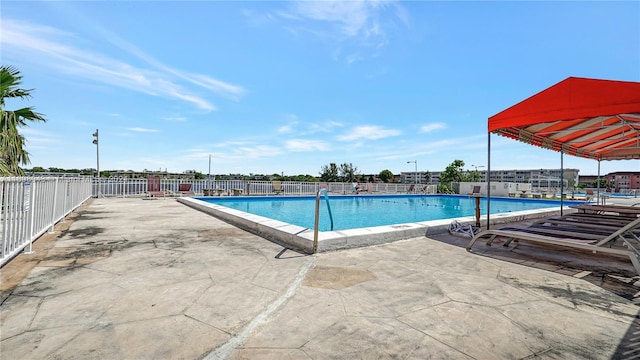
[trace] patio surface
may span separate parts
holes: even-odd
[[[626,259],[607,258],[566,250],[551,250],[522,243],[514,250],[496,246],[471,254],[464,250],[467,240],[446,234],[405,240],[382,245],[309,255],[297,253],[169,199],[112,198],[91,200],[74,218],[58,225],[56,234],[48,234],[34,244],[35,254],[21,254],[1,269],[0,350],[3,359],[345,359],[357,358],[394,359],[452,358],[457,359],[634,359],[640,358],[640,279]]]

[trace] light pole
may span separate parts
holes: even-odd
[[[415,165],[415,182],[416,186],[418,182],[417,171],[417,160],[413,160],[415,161],[407,161],[407,163],[414,163]]]
[[[96,150],[97,170],[97,197],[99,198],[101,195],[101,184],[100,177],[99,156],[99,131],[100,130],[96,129],[96,132],[91,135],[96,138],[93,140],[93,144],[97,145],[96,146]]]

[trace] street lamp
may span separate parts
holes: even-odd
[[[96,132],[91,135],[96,138],[93,140],[93,144],[97,145],[96,146],[96,150],[97,170],[97,176],[98,182],[97,195],[98,199],[101,195],[101,186],[100,177],[99,156],[99,131],[100,130],[96,129]]]
[[[407,163],[414,163],[415,165],[415,184],[419,183],[418,182],[417,171],[417,160],[413,160],[415,161],[407,161]]]

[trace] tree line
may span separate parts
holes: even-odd
[[[2,65],[0,71],[0,176],[25,176],[25,170],[21,166],[30,164],[29,154],[25,146],[25,137],[19,133],[19,129],[28,125],[33,122],[46,122],[44,115],[39,113],[32,107],[25,107],[14,110],[5,110],[5,102],[9,99],[30,99],[33,89],[21,89],[22,75],[15,67]],[[245,175],[238,174],[220,175],[214,175],[220,179],[230,178],[248,180],[261,180],[300,181],[307,182],[312,181],[335,182],[371,182],[375,180],[372,175],[367,176],[360,173],[357,167],[351,163],[331,164],[321,166],[319,178],[311,175],[301,175],[287,176],[275,173],[270,175],[253,174]],[[465,164],[463,160],[454,160],[440,175],[438,193],[452,193],[451,182],[472,182],[479,181],[483,176],[476,170],[464,170]],[[82,175],[95,175],[95,169],[69,169],[33,167],[27,172],[43,172],[76,173]],[[384,169],[377,175],[378,179],[386,183],[394,180],[394,175],[389,169]],[[609,188],[614,186],[605,179],[601,179],[600,187]],[[100,177],[108,177],[117,170],[107,170],[100,173]],[[199,172],[194,172],[193,176],[197,179],[205,179],[205,175]],[[425,177],[430,181],[430,175],[428,171]],[[586,186],[577,183],[575,187]],[[592,185],[598,186],[595,180]]]
[[[351,163],[343,163],[338,166],[335,162],[321,167],[319,180],[325,182],[374,182],[375,178],[371,175],[367,176],[359,172],[358,168]],[[386,183],[393,180],[394,175],[390,170],[386,169],[380,172],[377,177],[382,181]]]
[[[360,173],[357,167],[350,163],[343,163],[338,166],[335,162],[322,166],[320,173],[320,181],[333,182],[373,182],[374,180],[372,175],[367,176]],[[481,173],[476,170],[464,170],[465,162],[462,160],[454,160],[440,175],[440,179],[439,192],[446,193],[452,192],[451,187],[451,182],[470,182],[479,181],[482,177]],[[386,169],[378,173],[378,178],[385,183],[393,181],[394,175],[390,170]],[[424,176],[427,183],[430,182],[431,174],[427,171]]]

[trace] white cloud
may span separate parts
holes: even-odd
[[[127,128],[128,130],[138,132],[147,132],[152,133],[159,132],[159,130],[155,129],[142,128],[138,127],[133,127],[135,128]]]
[[[187,118],[183,116],[165,116],[167,117],[163,117],[163,119],[169,121],[182,122],[186,122],[187,120]]]
[[[107,32],[107,40],[134,55],[147,62],[149,68],[136,67],[128,63],[97,53],[74,47],[72,43],[75,39],[72,35],[55,28],[4,18],[1,24],[2,35],[0,41],[5,59],[11,54],[37,59],[42,66],[48,66],[70,75],[155,96],[162,96],[191,103],[203,110],[212,111],[217,109],[209,100],[198,95],[186,86],[194,85],[227,97],[235,99],[244,94],[244,89],[240,86],[224,82],[205,75],[179,71],[161,63],[132,45]]]
[[[376,27],[375,19],[371,19],[373,15],[371,12],[377,7],[375,2],[355,1],[306,1],[304,2],[293,2],[291,8],[293,15],[300,18],[336,24],[339,28],[344,36],[350,37],[369,32],[368,27]]]
[[[20,133],[24,135],[46,136],[48,134],[40,130],[36,130],[32,128],[28,127],[24,127],[20,128]]]
[[[282,155],[284,151],[282,147],[258,144],[248,141],[239,140],[237,141],[229,141],[221,143],[217,143],[208,145],[202,145],[186,150],[188,158],[205,158],[212,154],[212,163],[241,163],[246,164],[247,160],[264,158]],[[212,151],[208,149],[217,149]]]
[[[218,80],[205,75],[200,74],[196,74],[175,72],[175,74],[195,84],[203,87],[221,95],[237,100],[245,93],[245,89],[241,86],[235,85]]]
[[[222,148],[232,148],[241,146],[245,146],[249,144],[250,144],[250,142],[241,140],[229,140],[231,141],[221,142],[217,143],[213,145],[213,147]]]
[[[358,53],[355,53],[348,55],[345,59],[348,64],[352,64],[356,62],[364,60],[363,59],[363,57]]]
[[[344,124],[336,121],[330,120],[319,123],[314,123],[309,125],[309,130],[311,133],[324,132],[330,132],[335,128],[344,127]]]
[[[62,143],[60,141],[50,134],[46,132],[32,129],[33,128],[24,127],[20,129],[20,133],[24,136],[27,144],[27,150],[31,149],[40,148],[45,148],[49,145]]]
[[[232,98],[237,100],[239,96],[243,95],[245,91],[241,86],[235,85],[201,74],[180,71],[165,65],[156,59],[142,51],[142,50],[113,33],[101,27],[96,29],[104,35],[105,39],[113,44],[143,60],[149,64],[169,74],[172,74],[189,82],[207,89],[224,96]]]
[[[425,133],[426,133],[441,129],[445,129],[446,128],[446,124],[444,123],[431,123],[421,126],[420,131],[420,132]]]
[[[360,0],[344,1],[335,0],[331,1],[304,1],[290,2],[288,8],[275,13],[275,17],[285,22],[285,29],[297,37],[302,33],[311,34],[318,38],[328,40],[333,43],[339,43],[348,42],[357,48],[379,49],[389,43],[386,29],[394,24],[396,20],[405,25],[409,24],[408,13],[398,4],[394,1],[382,1]],[[350,64],[370,57],[357,51],[345,51],[344,60]],[[333,54],[334,59],[340,59],[340,51]]]
[[[353,141],[363,139],[374,140],[389,137],[397,136],[401,134],[401,131],[394,129],[388,129],[378,126],[360,126],[354,128],[350,133],[340,136],[337,139],[341,141]]]
[[[285,142],[285,148],[288,150],[298,152],[326,151],[330,149],[330,145],[326,142],[319,140],[292,139]]]
[[[296,115],[291,114],[286,117],[289,119],[289,123],[281,126],[276,131],[281,134],[294,133],[294,132],[300,135],[308,135],[318,133],[327,133],[332,132],[335,128],[345,126],[341,123],[336,121],[330,120],[317,123],[307,123],[300,120]]]
[[[283,125],[277,129],[277,132],[282,134],[289,133],[293,132],[293,125]]]
[[[294,114],[287,114],[285,117],[288,122],[287,124],[280,126],[277,130],[278,133],[283,134],[289,133],[293,132],[299,123],[300,122],[298,116]]]

